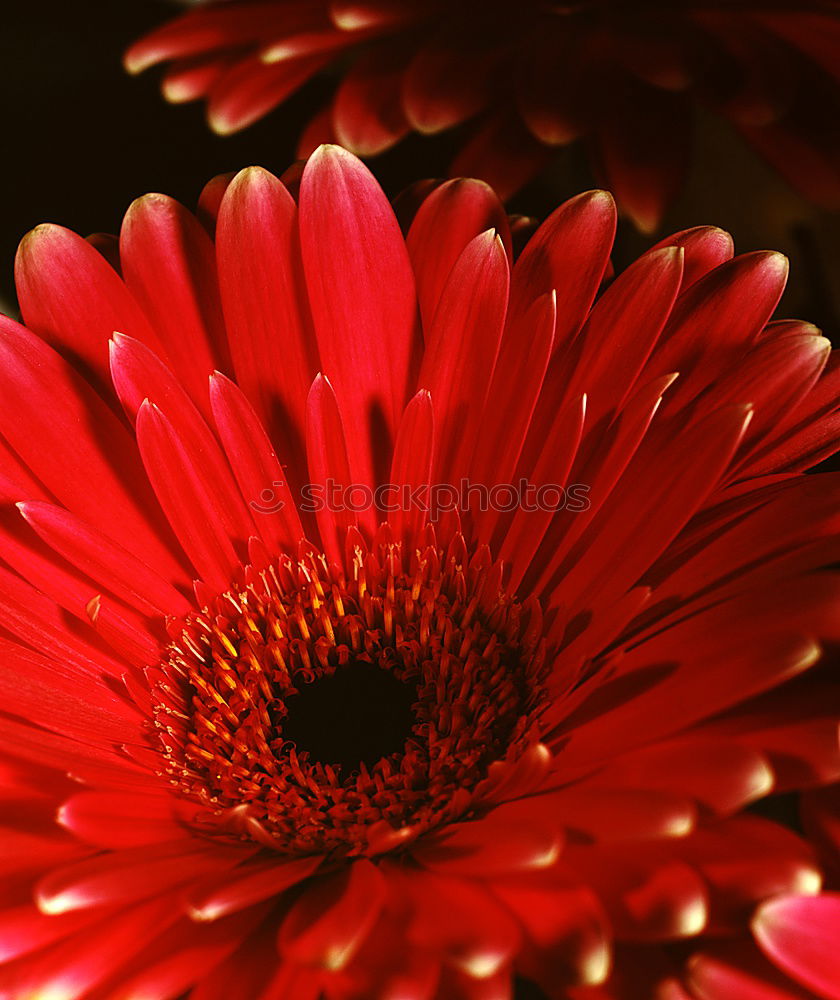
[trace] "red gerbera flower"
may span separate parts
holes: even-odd
[[[405,238],[373,177],[349,152],[324,146],[303,169],[297,203],[282,182],[256,167],[207,188],[202,215],[219,210],[214,242],[198,220],[162,194],[143,197],[129,209],[118,244],[45,225],[23,240],[16,269],[24,325],[0,323],[3,560],[0,576],[5,820],[0,996],[22,998],[239,1000],[507,997],[515,973],[556,997],[640,997],[682,977],[678,942],[701,934],[746,935],[754,906],[779,893],[814,893],[821,881],[813,850],[796,834],[743,808],[765,794],[828,784],[839,776],[835,677],[799,676],[819,659],[818,637],[838,638],[838,575],[822,569],[840,554],[837,474],[802,475],[838,444],[838,367],[813,326],[770,320],[786,280],[786,261],[772,252],[733,257],[730,237],[714,228],[681,232],[646,254],[600,293],[616,222],[611,196],[595,191],[560,206],[511,265],[509,228],[499,199],[480,181],[448,181],[423,199]],[[789,909],[758,916],[761,945],[782,956]],[[455,505],[442,503],[442,485],[468,489]]]
[[[475,125],[452,166],[452,174],[484,177],[506,198],[541,169],[554,148],[585,139],[598,179],[615,192],[620,206],[644,230],[653,230],[681,185],[688,166],[695,105],[703,104],[724,117],[805,196],[829,207],[840,207],[840,86],[840,7],[835,0],[690,0],[686,2],[589,0],[571,3],[402,0],[231,0],[204,3],[132,45],[125,60],[132,73],[161,62],[170,63],[162,86],[167,99],[177,102],[206,98],[210,125],[223,135],[245,127],[282,102],[312,76],[350,53],[355,58],[328,107],[315,119],[300,142],[303,157],[320,142],[336,141],[363,156],[385,151],[412,130],[428,135],[471,120]]]

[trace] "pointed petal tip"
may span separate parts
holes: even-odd
[[[610,210],[614,212],[617,210],[615,199],[611,192],[605,189],[600,189],[596,188],[582,193],[571,200],[578,201],[603,210]]]
[[[377,26],[385,20],[382,13],[376,11],[376,7],[370,8],[363,4],[333,2],[329,4],[329,16],[332,23],[337,29],[347,32],[354,32]]]
[[[806,670],[815,664],[820,658],[822,654],[822,645],[815,639],[810,637],[805,639],[801,655],[797,660],[794,666],[797,672]]]
[[[154,66],[171,58],[171,53],[167,46],[161,46],[153,36],[148,34],[135,41],[124,50],[122,58],[122,64],[127,73],[131,75],[136,75]]]
[[[581,960],[578,969],[582,987],[598,987],[606,982],[612,970],[612,951],[608,942],[600,940]]]
[[[165,210],[176,203],[172,197],[160,192],[147,192],[133,200],[129,205],[124,217],[124,225],[132,220],[140,213],[157,211],[163,209]]]
[[[36,906],[41,913],[48,916],[60,915],[71,911],[77,908],[77,901],[73,898],[71,894],[60,894],[52,896],[45,895],[36,891],[35,900]]]
[[[131,47],[124,53],[122,60],[123,67],[128,74],[133,75],[138,75],[146,69],[154,65],[157,60],[154,55],[146,51],[139,44]]]
[[[728,247],[732,251],[734,251],[735,242],[733,236],[726,230],[721,227],[710,225],[705,226],[698,226],[693,229],[688,231],[687,235],[692,235],[703,236],[707,238],[715,238]]]
[[[752,259],[755,267],[762,270],[769,278],[776,277],[782,283],[786,282],[790,269],[790,262],[787,256],[779,251],[772,250],[756,251],[742,256],[746,259]]]
[[[237,190],[244,188],[249,189],[252,187],[260,187],[268,183],[276,182],[277,178],[267,169],[257,164],[253,164],[239,170],[232,178],[228,187],[228,191]]]
[[[42,253],[47,252],[67,238],[69,232],[66,228],[54,223],[43,222],[37,225],[23,235],[18,245],[16,257],[16,264],[27,263],[34,257]]]
[[[336,143],[327,143],[319,144],[308,157],[305,169],[310,169],[324,163],[330,164],[332,163],[345,165],[352,161],[355,164],[360,164],[358,157],[345,147]]]
[[[187,913],[190,919],[196,923],[209,923],[214,921],[225,914],[225,909],[221,907],[215,907],[211,905],[207,905],[202,907],[196,907],[187,903]]]
[[[196,96],[190,88],[184,86],[180,80],[176,79],[165,79],[161,85],[161,93],[164,99],[167,103],[177,105],[187,103],[196,99]]]
[[[259,54],[260,61],[265,65],[274,65],[287,59],[293,58],[300,54],[298,49],[289,40],[283,40],[270,45],[268,48],[263,49]]]
[[[234,134],[245,127],[240,121],[228,118],[216,112],[208,111],[206,117],[207,123],[209,127],[215,134],[223,137]]]
[[[694,900],[681,911],[676,929],[680,937],[689,938],[698,935],[705,929],[709,918],[709,908],[705,899],[698,898]]]

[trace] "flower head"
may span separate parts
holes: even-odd
[[[301,156],[320,142],[337,141],[360,155],[374,155],[392,146],[411,131],[429,134],[470,122],[452,173],[485,178],[506,198],[545,166],[554,149],[585,140],[596,175],[616,194],[620,206],[643,230],[655,229],[688,170],[695,108],[701,104],[729,121],[785,178],[809,198],[832,207],[840,206],[840,136],[832,123],[839,105],[840,7],[835,0],[739,2],[582,0],[576,3],[385,0],[328,3],[323,0],[232,0],[202,4],[132,45],[125,62],[134,73],[157,63],[168,63],[162,89],[175,102],[206,98],[210,125],[223,135],[241,129],[267,113],[314,75],[351,54],[353,58],[328,107],[317,116],[301,140]]]
[[[821,638],[837,638],[838,558],[837,475],[802,475],[838,446],[837,367],[827,342],[807,323],[771,320],[786,279],[786,261],[772,252],[734,257],[730,237],[711,227],[676,234],[605,285],[616,214],[609,194],[590,192],[559,207],[512,262],[509,225],[498,198],[480,181],[454,180],[426,191],[404,238],[389,204],[366,168],[342,148],[321,147],[288,186],[257,167],[207,186],[198,219],[164,195],[147,195],[129,208],[119,239],[90,242],[53,225],[26,236],[16,265],[23,324],[0,320],[2,703],[5,883],[0,921],[0,993],[17,998],[338,998],[507,996],[515,974],[559,997],[631,996],[684,981],[679,942],[705,934],[746,937],[756,907],[782,892],[798,897],[818,891],[821,866],[805,839],[744,807],[770,793],[824,786],[838,778],[836,680],[818,664]],[[760,910],[755,920],[759,946],[784,959],[791,910]]]

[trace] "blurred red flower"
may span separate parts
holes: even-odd
[[[802,474],[838,446],[838,367],[827,343],[808,323],[770,320],[786,281],[786,261],[772,252],[735,257],[729,236],[707,227],[668,238],[603,287],[616,221],[612,199],[598,191],[562,204],[512,262],[510,229],[499,199],[480,181],[454,181],[424,189],[405,237],[378,184],[349,152],[324,146],[285,184],[257,167],[209,184],[199,220],[169,198],[149,194],[130,207],[118,241],[44,225],[22,241],[16,272],[24,325],[0,319],[2,761],[4,807],[0,995],[20,998],[236,1000],[507,997],[515,973],[556,997],[724,996],[695,986],[684,955],[748,938],[756,906],[756,946],[739,945],[738,959],[765,951],[799,982],[821,982],[795,937],[801,917],[837,913],[832,896],[801,900],[820,889],[820,863],[805,838],[744,808],[771,793],[818,788],[838,780],[837,679],[819,661],[819,639],[838,639],[839,551],[838,473]],[[460,509],[431,522],[421,508],[298,511],[292,499],[308,484],[445,484],[466,477],[473,483],[587,484],[586,509]]]
[[[301,140],[301,155],[308,155],[318,143],[337,141],[361,156],[381,153],[412,131],[430,134],[470,121],[473,125],[451,167],[452,175],[483,177],[506,198],[544,167],[554,148],[585,140],[598,181],[615,193],[620,206],[643,230],[653,230],[683,182],[690,160],[695,107],[702,104],[725,118],[794,186],[819,204],[840,208],[840,5],[834,0],[689,0],[685,2],[602,0],[556,3],[543,0],[449,2],[445,0],[228,0],[205,2],[136,42],[126,54],[126,65],[133,73],[165,61],[164,95],[174,102],[207,99],[209,124],[223,135],[241,129],[263,116],[321,70],[337,64],[344,75],[328,107],[317,116]]]

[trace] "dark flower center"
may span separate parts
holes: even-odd
[[[163,758],[162,768],[177,796],[197,806],[188,819],[208,835],[253,839],[289,855],[323,852],[376,854],[468,813],[474,793],[495,761],[517,759],[539,736],[536,723],[545,704],[545,658],[541,611],[535,601],[524,607],[500,589],[501,567],[491,563],[486,549],[471,558],[461,535],[439,549],[430,531],[406,553],[384,525],[372,552],[358,550],[347,578],[318,552],[246,569],[233,588],[181,622],[168,625],[173,640],[153,678],[154,745]]]
[[[307,753],[310,761],[337,766],[344,776],[358,770],[361,762],[371,771],[379,760],[403,750],[415,719],[413,706],[417,698],[416,686],[402,681],[392,673],[362,660],[352,660],[331,675],[321,677],[300,687],[286,702],[287,715],[282,721],[282,736],[296,745],[298,754]]]

